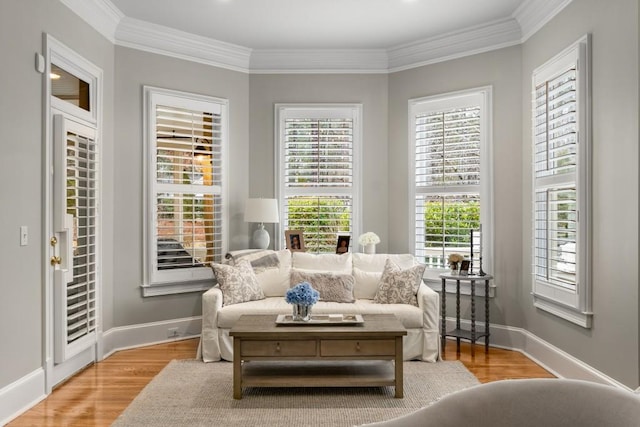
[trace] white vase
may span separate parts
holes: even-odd
[[[375,254],[375,244],[371,243],[363,246],[364,248],[364,253],[367,254]]]

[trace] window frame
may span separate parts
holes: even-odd
[[[145,182],[143,194],[143,259],[145,264],[143,270],[143,297],[201,291],[209,289],[214,283],[213,271],[208,266],[156,271],[157,259],[157,242],[155,238],[155,220],[154,211],[156,188],[156,145],[155,108],[158,103],[180,108],[208,111],[207,108],[220,109],[221,143],[221,188],[219,196],[223,199],[221,206],[221,254],[227,253],[228,247],[228,232],[229,220],[227,204],[228,198],[228,100],[221,98],[143,85],[144,111],[144,125],[143,129],[144,157],[143,174]]]
[[[361,189],[362,185],[361,172],[362,146],[362,104],[350,103],[302,103],[286,104],[280,103],[275,105],[274,141],[275,149],[275,177],[276,199],[278,200],[281,222],[275,226],[277,237],[276,241],[280,248],[285,247],[284,233],[286,217],[284,209],[286,196],[296,191],[288,192],[285,186],[285,151],[283,145],[285,128],[284,123],[286,119],[299,118],[349,118],[353,120],[352,164],[352,183],[350,191],[346,191],[343,186],[338,195],[350,194],[352,203],[351,222],[351,248],[352,252],[357,238],[361,233],[362,227],[362,204]],[[323,195],[330,195],[331,191],[324,189],[316,194]],[[311,191],[305,190],[298,193],[313,195]],[[335,253],[335,245],[332,252]]]
[[[587,34],[533,71],[531,79],[532,84],[531,99],[531,137],[532,159],[531,163],[532,197],[531,204],[532,226],[531,242],[532,258],[532,284],[533,306],[587,329],[591,328],[592,322],[591,233],[591,180],[590,176],[591,162],[591,86],[590,53],[591,37]],[[576,115],[577,121],[576,166],[573,180],[568,180],[566,176],[557,178],[553,176],[549,177],[537,178],[535,166],[536,143],[535,134],[536,87],[545,81],[549,81],[561,75],[574,65],[576,69]],[[539,189],[551,189],[570,185],[575,185],[577,207],[575,289],[570,288],[538,279],[536,272],[536,234],[536,195]]]
[[[409,252],[416,254],[416,214],[415,201],[418,191],[416,183],[416,115],[425,113],[478,105],[481,111],[480,160],[480,182],[479,187],[480,201],[480,221],[482,225],[483,243],[483,271],[493,271],[494,236],[493,181],[492,85],[412,99],[408,100],[408,133],[409,137],[408,162],[409,215],[408,222]],[[436,286],[440,291],[440,283],[439,274],[449,271],[444,268],[429,268],[425,269],[424,277],[431,286]],[[441,194],[463,194],[464,192],[449,187],[450,191],[442,191]],[[447,292],[451,292],[456,290],[447,287]],[[490,291],[492,295],[494,284]]]

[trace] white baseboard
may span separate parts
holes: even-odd
[[[43,367],[36,370],[1,389],[0,390],[0,425],[3,426],[47,397],[45,393],[45,377]]]
[[[176,341],[198,337],[200,335],[202,322],[201,316],[162,321],[112,328],[102,334],[102,356],[100,360],[108,357],[117,351],[168,342]],[[175,335],[169,336],[168,330],[175,329],[176,331]]]
[[[560,378],[579,379],[612,386],[629,391],[634,391],[627,386],[601,372],[580,360],[531,333],[525,329],[495,324],[491,324],[490,346],[519,351],[554,375]],[[453,329],[455,325],[455,318],[447,318],[447,327]],[[461,320],[461,325],[465,328],[470,328],[470,320]],[[477,327],[484,327],[484,322],[476,322]],[[484,339],[479,339],[478,343],[484,343]]]

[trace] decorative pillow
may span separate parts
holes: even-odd
[[[320,300],[347,303],[353,303],[355,300],[353,293],[354,285],[354,276],[346,274],[336,274],[328,272],[309,272],[292,269],[290,277],[290,285],[294,286],[302,282],[306,282],[310,283],[312,287],[318,291],[320,295]]]
[[[212,264],[212,268],[223,295],[223,306],[235,304],[249,301],[265,299],[265,296],[258,282],[252,267],[248,260],[239,260],[235,266],[220,264]]]
[[[375,303],[390,304],[403,303],[418,306],[417,299],[417,294],[426,265],[419,264],[408,269],[402,270],[391,260],[387,259],[378,289],[374,298]]]

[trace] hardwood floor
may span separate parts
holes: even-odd
[[[55,389],[49,397],[10,423],[8,427],[31,426],[109,426],[155,375],[161,371],[168,362],[174,359],[189,359],[195,357],[198,338],[130,350],[120,351],[105,360],[86,369]],[[462,342],[460,354],[456,354],[455,341],[449,341],[443,353],[444,360],[460,360],[483,383],[504,379],[554,377],[551,374],[518,352],[493,348],[485,355],[483,346],[476,346],[475,358],[470,356],[470,344]]]

